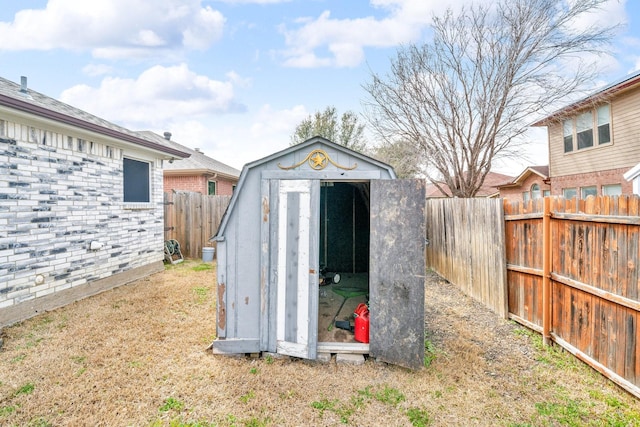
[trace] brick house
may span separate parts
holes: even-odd
[[[162,139],[169,141],[181,150],[190,154],[188,158],[174,160],[164,164],[163,179],[165,192],[178,190],[196,192],[206,195],[232,195],[239,178],[240,171],[234,168],[207,156],[198,149],[192,149],[171,141],[171,132],[164,132],[164,138],[152,132],[141,132],[144,136],[155,140]]]
[[[636,72],[603,88],[581,100],[563,108],[537,122],[533,126],[546,126],[548,134],[549,158],[549,171],[551,190],[551,195],[560,195],[568,198],[575,197],[584,198],[590,195],[611,195],[630,194],[634,191],[632,183],[623,176],[640,162],[640,122],[637,118],[640,111],[640,72]]]
[[[0,77],[0,327],[163,270],[164,244],[162,164],[168,160],[183,158],[189,154],[169,144],[155,141],[29,89],[25,77],[19,85]]]
[[[499,193],[499,197],[514,201],[522,201],[526,202],[530,200],[550,195],[551,193],[551,187],[549,177],[549,166],[529,166],[519,175],[511,181],[498,186]]]
[[[477,192],[475,197],[482,198],[494,198],[499,196],[498,186],[507,182],[510,182],[514,177],[494,172],[489,172],[487,175],[483,184]],[[444,183],[440,185],[444,192],[435,185],[429,182],[426,186],[426,195],[427,199],[432,198],[447,198],[452,197],[449,189]]]

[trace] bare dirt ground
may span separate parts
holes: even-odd
[[[0,351],[0,425],[35,426],[322,426],[346,425],[361,426],[561,426],[640,426],[640,401],[567,354],[556,349],[543,349],[538,336],[515,324],[499,318],[432,273],[426,284],[426,317],[428,366],[417,373],[371,360],[360,366],[282,359],[265,356],[260,358],[215,356],[207,349],[215,334],[215,265],[189,261],[144,279],[45,314],[2,330],[4,344]]]

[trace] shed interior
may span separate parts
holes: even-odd
[[[354,324],[354,311],[360,303],[368,303],[369,291],[369,256],[370,186],[368,181],[358,182],[345,182],[328,181],[322,182],[320,194],[320,214],[319,247],[321,273],[331,278],[336,272],[341,276],[337,284],[329,280],[319,287],[318,334],[318,342],[356,343],[352,328]]]

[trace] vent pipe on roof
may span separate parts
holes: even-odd
[[[23,93],[28,93],[27,78],[26,76],[21,76],[21,85],[20,92]]]
[[[172,133],[167,131],[165,132],[164,133],[164,138],[167,140],[171,140]]]
[[[200,148],[194,148],[195,151],[200,153],[201,152]]]

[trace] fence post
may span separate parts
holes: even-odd
[[[543,330],[542,336],[544,345],[551,345],[551,336],[550,332],[551,326],[551,300],[550,296],[551,288],[550,284],[551,262],[551,208],[550,210],[551,201],[551,197],[544,197],[543,232],[543,273],[542,280],[543,290],[542,294],[543,314],[542,324]]]

